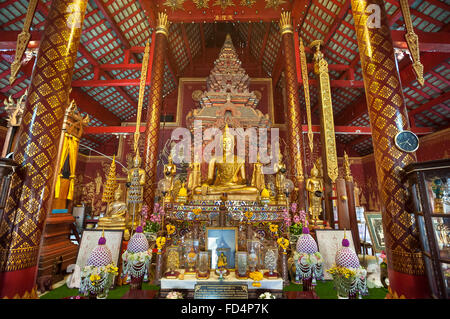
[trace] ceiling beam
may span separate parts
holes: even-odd
[[[117,87],[128,86],[138,86],[141,80],[138,79],[109,79],[105,80],[81,80],[73,81],[72,84],[73,87],[94,87],[113,86]],[[331,80],[330,83],[331,87],[342,88],[363,88],[364,86],[363,81],[341,80]],[[309,80],[309,84],[313,86],[318,86],[317,80]],[[302,85],[302,81],[300,81],[299,84]]]
[[[73,88],[70,97],[74,99],[78,107],[83,111],[92,116],[96,118],[102,122],[107,125],[120,125],[122,120],[108,110],[98,102],[96,101],[90,96],[85,92],[79,88]]]
[[[439,52],[450,53],[450,43],[448,39],[450,39],[450,32],[425,32],[418,30],[414,30],[419,39],[419,48],[420,52]],[[406,32],[397,30],[391,30],[391,34],[393,42],[395,48],[404,49],[408,49],[405,37]]]
[[[363,93],[361,97],[341,111],[335,118],[335,125],[347,125],[368,112],[368,109],[366,101],[365,93]],[[433,53],[430,52],[422,54],[421,58],[424,68],[424,75],[448,58],[448,54],[442,53]],[[401,71],[400,74],[402,85],[402,87],[408,87],[416,78],[412,65],[409,60],[408,63]]]
[[[134,126],[90,126],[84,130],[83,134],[101,134],[124,133],[132,133],[136,130]],[[370,127],[350,126],[335,126],[335,134],[356,135],[363,135],[368,136],[372,135]],[[412,131],[419,135],[425,135],[433,132],[433,128],[420,127],[412,128]],[[320,134],[320,125],[312,125],[312,131],[316,134]],[[308,130],[308,125],[302,125],[302,132],[307,134]],[[142,123],[140,128],[141,132],[145,132],[145,123]]]
[[[121,42],[127,50],[131,47],[129,42],[124,35],[120,29],[116,24],[113,18],[111,13],[109,11],[104,5],[104,3],[100,0],[93,0],[94,2],[102,13],[105,18],[109,23],[111,27],[116,34],[119,38]]]
[[[410,111],[409,110],[409,114],[410,116],[414,116],[417,114],[430,109],[434,106],[445,102],[449,100],[450,100],[450,91],[447,91],[447,92],[429,101]]]
[[[74,99],[79,109],[84,112],[95,117],[99,120],[107,125],[121,125],[121,120],[108,110],[99,103],[93,99],[86,93],[79,88],[73,88],[70,97]],[[33,69],[36,58],[34,57],[27,63],[21,66],[21,70],[25,76],[31,79]]]

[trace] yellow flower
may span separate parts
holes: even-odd
[[[253,214],[253,212],[251,211],[246,211],[244,215],[245,215],[245,217],[249,220],[252,218]]]
[[[285,238],[281,237],[282,238],[278,238],[277,242],[280,247],[284,250],[286,250],[288,248],[289,244],[289,240]]]
[[[193,210],[194,215],[198,216],[201,212],[203,210],[201,208],[197,208]]]
[[[96,281],[100,280],[100,276],[96,274],[92,274],[90,277],[90,280],[94,285]]]
[[[251,272],[249,275],[250,278],[255,281],[259,281],[263,279],[263,275],[262,273],[258,271],[253,271],[255,272]]]
[[[170,235],[174,233],[175,231],[175,226],[170,224],[169,224],[167,225],[166,226],[166,227],[168,235]]]
[[[161,250],[163,246],[164,246],[166,242],[166,238],[164,237],[158,237],[156,240],[157,249],[160,250]]]
[[[270,224],[269,227],[270,231],[273,233],[277,233],[278,231],[278,225],[274,224]]]

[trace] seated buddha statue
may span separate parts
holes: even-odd
[[[245,174],[245,160],[235,155],[234,154],[234,140],[228,129],[228,125],[226,125],[222,139],[223,143],[223,155],[213,157],[208,164],[208,180],[199,187],[194,188],[194,199],[219,199],[222,194],[226,193],[228,198],[232,200],[256,200],[258,196],[259,192],[257,188],[253,186],[247,186]]]
[[[98,224],[98,228],[111,229],[125,229],[126,222],[127,207],[126,203],[121,200],[122,191],[119,186],[114,193],[114,201],[109,204],[107,209],[106,216],[99,218]]]

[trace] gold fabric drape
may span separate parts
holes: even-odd
[[[77,156],[79,144],[79,139],[76,137],[69,134],[65,133],[62,152],[61,155],[61,159],[59,167],[59,173],[58,177],[56,181],[55,190],[55,198],[59,198],[61,180],[62,176],[61,171],[63,167],[68,156],[69,156],[70,178],[70,184],[67,199],[72,200],[73,198],[75,178],[75,173]]]

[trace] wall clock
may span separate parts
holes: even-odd
[[[395,139],[395,143],[396,147],[405,152],[413,152],[417,150],[419,146],[419,139],[416,134],[410,131],[406,130],[398,133],[397,134],[394,139]]]

